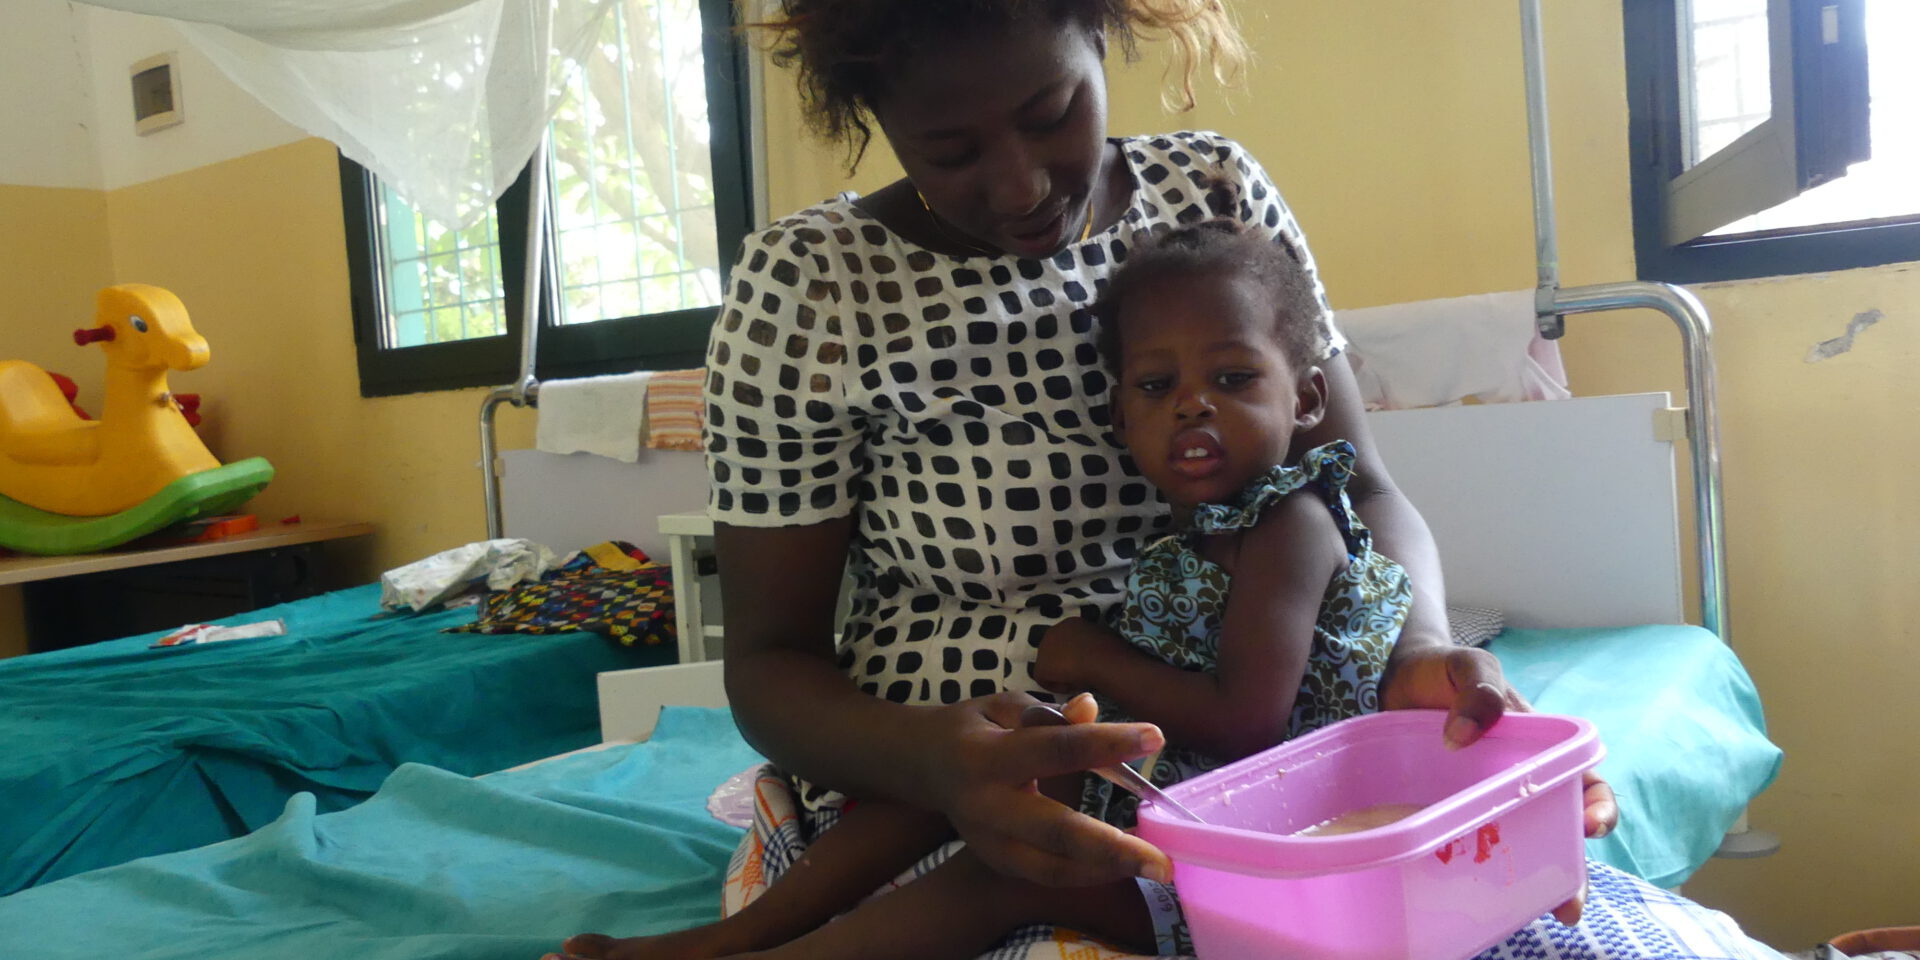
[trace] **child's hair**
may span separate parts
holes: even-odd
[[[1137,57],[1137,40],[1167,38],[1175,44],[1177,56],[1167,72],[1179,71],[1178,94],[1168,90],[1167,107],[1185,112],[1194,106],[1193,79],[1204,63],[1223,85],[1236,81],[1250,54],[1223,0],[767,0],[776,13],[766,21],[749,25],[770,32],[773,58],[781,67],[796,66],[804,115],[814,130],[829,141],[848,146],[850,166],[856,164],[871,140],[870,111],[889,78],[915,55],[971,31],[1012,26],[1026,16],[1045,15],[1057,23],[1073,22],[1111,37],[1130,62]]]
[[[1273,239],[1231,218],[1221,217],[1174,228],[1134,249],[1093,308],[1100,322],[1097,347],[1109,370],[1118,375],[1122,348],[1119,318],[1123,303],[1143,287],[1171,274],[1230,273],[1253,281],[1264,289],[1273,311],[1273,333],[1296,370],[1317,361],[1321,334],[1319,321],[1323,308],[1299,251],[1284,237]]]

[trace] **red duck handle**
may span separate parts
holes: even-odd
[[[83,328],[75,330],[73,336],[76,345],[85,346],[94,342],[100,342],[111,341],[115,339],[115,332],[113,327],[109,325],[102,325],[94,328]]]

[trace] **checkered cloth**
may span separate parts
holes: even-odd
[[[1450,603],[1446,609],[1450,632],[1455,643],[1468,646],[1482,646],[1504,631],[1504,613],[1497,609],[1473,606],[1457,606]]]

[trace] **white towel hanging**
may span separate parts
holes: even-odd
[[[541,451],[560,454],[590,453],[629,463],[637,462],[643,439],[646,388],[650,372],[543,382],[539,387],[536,447]]]

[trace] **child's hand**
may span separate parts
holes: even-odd
[[[1082,617],[1074,617],[1062,621],[1049,628],[1042,640],[1033,669],[1035,679],[1043,688],[1056,693],[1073,693],[1083,691],[1093,686],[1093,666],[1116,637],[1104,628]]]

